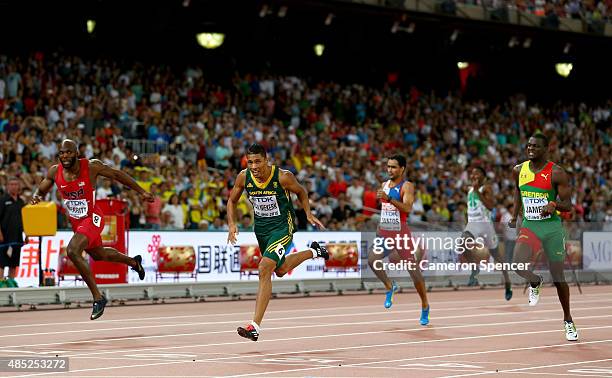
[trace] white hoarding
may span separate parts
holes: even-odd
[[[147,273],[145,282],[173,282],[173,274],[164,274],[160,277],[156,275],[157,270],[156,255],[159,247],[182,246],[190,246],[194,249],[196,256],[196,277],[191,277],[186,274],[179,275],[179,282],[235,281],[246,280],[258,280],[257,275],[245,273],[241,273],[239,257],[240,253],[240,246],[257,245],[257,241],[253,232],[241,232],[238,236],[238,243],[232,246],[227,243],[227,232],[199,232],[195,231],[173,232],[141,232],[131,232],[129,238],[129,256],[140,254],[143,258],[143,265]],[[312,239],[326,243],[333,242],[353,242],[359,245],[360,241],[360,233],[332,232],[319,233],[299,232],[294,234],[292,247],[288,253],[293,253],[307,249]],[[283,279],[335,278],[339,277],[360,278],[359,271],[337,272],[324,272],[324,261],[320,259],[308,260],[286,275]],[[140,282],[135,272],[130,271],[127,278],[130,283]]]
[[[583,270],[590,271],[597,271],[601,272],[606,271],[612,271],[612,232],[583,232]]]
[[[240,263],[240,246],[258,245],[253,232],[241,232],[238,236],[238,243],[234,246],[227,244],[227,232],[167,231],[134,231],[129,233],[128,244],[128,254],[133,257],[139,253],[143,258],[143,265],[147,273],[145,282],[173,282],[173,274],[157,275],[156,257],[159,246],[187,246],[194,249],[196,260],[194,278],[187,274],[179,274],[179,282],[200,282],[257,280],[257,275],[241,272]],[[361,266],[361,258],[366,252],[361,249],[371,248],[363,233],[356,232],[297,232],[293,238],[293,243],[288,254],[307,249],[312,239],[323,243],[355,243],[359,250],[359,258],[358,267]],[[445,232],[413,232],[413,238],[422,237],[427,241],[425,259],[430,263],[456,263],[459,259],[455,244],[449,241],[458,238],[461,233]],[[589,252],[591,269],[610,269],[612,249],[610,233],[585,233],[585,262]],[[361,278],[359,269],[342,271],[325,269],[324,261],[320,259],[308,260],[281,279]],[[38,286],[38,238],[30,238],[29,243],[22,248],[21,263],[17,279],[20,287]],[[42,269],[57,269],[60,248],[67,245],[73,232],[60,231],[55,237],[43,237],[42,256]],[[424,270],[424,276],[466,274],[470,272],[458,270],[446,270],[442,269]],[[140,282],[136,273],[128,270],[128,283],[136,283]],[[59,285],[83,285],[83,281],[62,281]],[[406,274],[403,272],[396,272],[393,274]]]
[[[38,287],[39,281],[38,271],[39,271],[39,237],[31,237],[26,239],[27,243],[21,248],[20,265],[17,274],[16,281],[20,287]],[[61,248],[67,245],[74,233],[70,232],[59,231],[54,237],[42,237],[42,269],[57,270],[59,253]],[[73,281],[69,282],[64,282],[61,284],[74,285]]]

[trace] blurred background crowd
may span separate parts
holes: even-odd
[[[0,56],[0,191],[4,192],[8,178],[19,177],[26,200],[55,162],[60,141],[68,137],[78,142],[82,157],[95,158],[125,171],[156,196],[156,202],[143,204],[133,191],[124,190],[120,184],[102,178],[98,183],[97,198],[117,197],[129,201],[131,228],[226,230],[226,199],[238,172],[246,166],[244,148],[255,142],[265,145],[272,163],[293,172],[310,193],[311,207],[330,230],[362,230],[374,225],[377,209],[376,191],[385,176],[385,157],[399,152],[408,158],[407,178],[415,184],[417,198],[408,222],[465,222],[468,167],[483,166],[496,197],[495,219],[500,221],[511,205],[513,189],[511,167],[525,159],[524,148],[527,138],[538,129],[550,138],[550,159],[566,168],[572,180],[574,210],[565,217],[578,222],[612,222],[612,173],[610,144],[612,99],[603,99],[598,103],[536,103],[520,94],[496,103],[465,99],[456,92],[438,93],[386,84],[378,87],[316,80],[292,76],[235,73],[233,77],[213,82],[205,77],[203,67],[95,60],[58,53],[34,53],[27,56]],[[239,208],[241,229],[248,230],[253,226],[249,203],[243,196]],[[309,229],[304,214],[298,210],[299,229]],[[60,227],[68,226],[62,212],[57,215]],[[54,188],[49,198],[60,203]]]
[[[588,22],[597,21],[609,22],[611,18],[612,2],[608,0],[514,0],[461,0],[457,2],[464,4],[482,6],[495,9],[503,8],[516,9],[522,11],[531,13],[538,16],[546,16],[552,13],[561,18],[581,19]]]

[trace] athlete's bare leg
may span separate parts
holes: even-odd
[[[68,244],[66,250],[68,256],[77,269],[90,290],[95,301],[99,300],[103,297],[98,288],[93,275],[90,269],[89,265],[81,255],[83,251],[87,246],[89,242],[87,236],[79,233],[75,233]]]
[[[124,254],[113,248],[100,246],[86,251],[94,260],[99,261],[105,261],[121,263],[125,264],[133,268],[137,269],[137,262],[132,258]]]
[[[383,259],[385,255],[381,253],[377,253],[370,249],[368,257],[368,263],[371,269],[375,274],[380,281],[385,285],[386,290],[392,290],[392,283],[384,269],[375,269],[374,264],[375,262]]]
[[[276,261],[268,257],[264,256],[259,264],[259,286],[257,295],[255,312],[253,320],[257,325],[261,325],[261,323],[268,305],[272,294],[272,273],[276,267]]]
[[[305,261],[313,258],[313,251],[309,250],[299,252],[290,254],[286,257],[284,262],[282,266],[275,270],[276,275],[279,277],[283,276],[293,269],[298,266]]]

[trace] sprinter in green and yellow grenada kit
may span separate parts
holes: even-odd
[[[229,228],[228,243],[236,244],[238,233],[235,210],[242,193],[246,189],[249,200],[253,206],[254,214],[254,230],[262,256],[259,266],[259,285],[253,321],[248,326],[238,328],[238,335],[257,341],[260,331],[260,325],[271,296],[272,286],[272,272],[281,277],[308,259],[321,257],[328,261],[329,257],[327,250],[316,242],[312,242],[309,249],[286,256],[295,231],[295,214],[291,201],[290,193],[296,193],[300,203],[307,215],[307,219],[313,226],[324,230],[323,224],[311,213],[308,194],[304,187],[298,183],[294,175],[290,172],[269,164],[264,146],[253,144],[246,150],[247,168],[240,172],[231,191],[227,207]]]
[[[532,261],[533,255],[543,249],[548,259],[550,272],[556,288],[563,309],[566,335],[567,341],[574,341],[578,339],[578,335],[570,313],[570,297],[569,288],[565,280],[564,271],[565,253],[565,231],[557,212],[567,212],[572,210],[571,197],[571,190],[568,177],[564,169],[554,163],[547,160],[548,140],[546,136],[540,133],[536,133],[528,140],[527,149],[528,160],[514,167],[513,172],[513,177],[516,184],[514,198],[514,211],[512,219],[508,225],[512,228],[516,227],[516,220],[522,208],[522,225],[516,243],[514,254],[514,263],[528,263]],[[542,289],[542,278],[529,270],[516,270],[517,274],[529,281],[529,305],[534,307],[537,303]]]

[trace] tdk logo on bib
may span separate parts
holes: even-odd
[[[280,215],[280,209],[277,201],[276,196],[259,196],[255,197],[249,197],[250,200],[253,205],[254,211],[256,216],[261,217],[272,217]]]
[[[548,203],[548,200],[545,198],[526,198],[525,201],[526,204],[533,205],[544,205]]]

